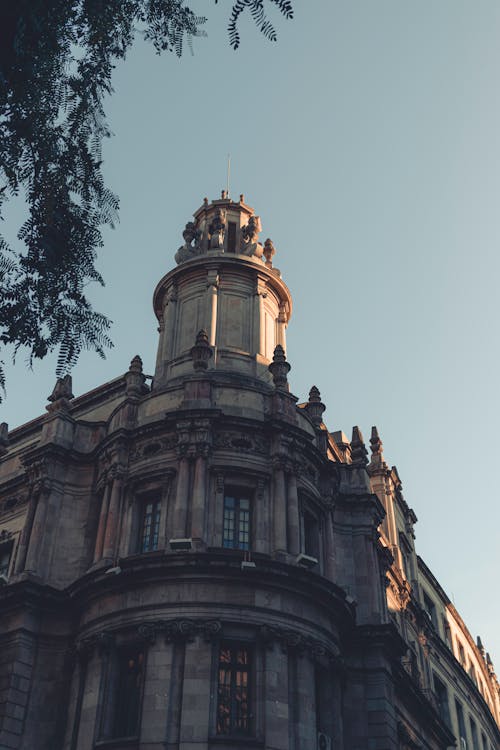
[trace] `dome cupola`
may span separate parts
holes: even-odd
[[[221,198],[210,203],[205,199],[202,206],[194,213],[194,220],[187,223],[182,234],[185,243],[175,253],[176,268],[163,277],[155,290],[153,302],[160,333],[154,387],[158,388],[177,378],[193,371],[192,349],[200,331],[205,330],[213,354],[207,361],[207,368],[240,373],[270,381],[268,366],[272,360],[275,347],[280,344],[286,351],[285,330],[291,314],[292,304],[290,293],[272,262],[275,249],[271,240],[260,243],[261,221],[252,208],[246,204],[243,195],[235,203],[223,190]]]

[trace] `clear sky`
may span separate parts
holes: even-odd
[[[184,225],[206,196],[212,199],[225,187],[227,154],[231,153],[231,193],[236,199],[241,191],[262,218],[262,238],[271,237],[278,251],[274,259],[295,299],[288,335],[291,389],[302,401],[315,383],[327,407],[324,418],[331,431],[359,425],[368,441],[371,425],[378,425],[389,465],[397,464],[407,502],[417,512],[416,547],[464,617],[474,637],[479,634],[500,671],[498,574],[500,565],[497,433],[499,426],[498,290],[500,265],[500,5],[497,0],[367,0],[295,2],[295,21],[285,21],[271,9],[280,37],[274,45],[261,38],[250,22],[241,23],[242,45],[237,54],[229,48],[226,32],[230,1],[199,3],[197,9],[209,15],[208,38],[194,41],[194,56],[157,56],[142,41],[116,70],[115,93],[106,107],[115,137],[105,144],[105,177],[121,199],[120,225],[108,231],[98,263],[107,288],[90,290],[97,308],[112,317],[115,347],[103,363],[96,355],[84,354],[72,377],[75,396],[124,372],[135,353],[142,355],[147,373],[153,370],[158,336],[150,298],[158,279],[172,267]],[[12,428],[42,413],[55,381],[55,356],[27,372],[22,352],[14,369],[8,368],[8,396],[0,416]]]

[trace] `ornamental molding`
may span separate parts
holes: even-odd
[[[125,636],[124,643],[142,642],[154,644],[158,635],[164,636],[166,643],[177,642],[193,642],[197,636],[202,636],[207,643],[219,637],[222,631],[222,624],[220,620],[214,619],[202,619],[176,618],[171,620],[159,620],[142,622],[131,629],[129,625],[125,625],[120,629],[113,630],[107,629],[95,633],[78,641],[74,649],[75,653],[82,658],[89,658],[96,648],[101,656],[107,653],[117,645],[117,636],[123,633]]]
[[[129,459],[130,463],[134,463],[138,461],[159,456],[164,453],[170,452],[176,448],[178,443],[178,439],[177,434],[173,433],[163,437],[150,439],[142,441],[136,444],[130,454]]]
[[[255,454],[268,457],[271,449],[270,441],[260,436],[250,435],[247,433],[235,431],[221,431],[214,434],[213,446],[215,450],[221,450],[241,454]]]
[[[279,644],[283,653],[293,652],[301,656],[306,654],[314,660],[327,659],[331,665],[338,668],[342,666],[342,662],[337,649],[330,645],[326,645],[321,641],[294,629],[287,629],[272,625],[264,625],[260,627],[259,636],[262,643],[268,648],[272,648],[275,643]]]

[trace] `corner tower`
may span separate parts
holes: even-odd
[[[184,242],[175,255],[177,267],[162,278],[155,291],[153,302],[160,333],[154,383],[155,390],[193,371],[191,349],[200,330],[205,330],[213,355],[207,364],[210,369],[237,372],[270,382],[268,367],[278,344],[286,349],[285,333],[292,309],[291,295],[272,261],[275,249],[270,238],[263,244],[259,241],[260,219],[240,194],[240,200],[234,203],[223,190],[221,199],[204,203],[194,214],[194,220],[187,223],[183,233]]]

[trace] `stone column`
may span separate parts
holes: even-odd
[[[209,271],[207,274],[207,309],[206,318],[209,323],[209,328],[208,332],[210,345],[215,347],[216,343],[217,315],[218,303],[218,289],[219,279],[217,271]]]
[[[162,350],[163,370],[165,367],[166,363],[172,359],[173,355],[173,342],[175,331],[177,291],[173,285],[166,295],[166,302],[163,314],[163,337]]]
[[[218,473],[215,478],[215,497],[213,505],[214,506],[212,516],[210,520],[210,525],[212,530],[211,541],[212,546],[217,547],[222,546],[222,537],[224,493],[224,476],[222,473]]]
[[[108,561],[113,561],[115,557],[115,553],[117,541],[117,534],[119,526],[120,511],[123,477],[120,471],[116,467],[111,490],[104,537],[102,558]]]
[[[28,548],[32,531],[36,511],[42,489],[41,484],[31,485],[27,513],[21,535],[17,555],[15,567],[15,574],[20,574],[25,568]]]
[[[317,740],[316,721],[315,690],[315,681],[314,664],[311,658],[306,654],[298,656],[297,663],[297,683],[296,687],[297,695],[297,704],[298,714],[297,731],[298,737],[297,750],[305,750],[316,747]]]
[[[193,490],[192,493],[192,504],[191,535],[192,539],[200,542],[205,540],[205,524],[206,490],[207,467],[206,448],[200,446],[200,452],[195,461]]]
[[[277,330],[276,345],[281,345],[286,353],[286,325],[287,321],[286,316],[285,307],[284,303],[281,303],[279,309],[279,313],[277,321]]]
[[[171,672],[169,690],[167,714],[166,748],[179,748],[179,742],[181,727],[184,674],[185,664],[185,653],[186,645],[184,641],[175,640],[172,646]]]
[[[273,527],[274,553],[286,553],[287,547],[287,541],[286,537],[287,531],[286,498],[285,477],[283,463],[279,460],[274,462],[273,481]]]
[[[329,510],[326,515],[324,524],[325,532],[325,576],[334,582],[336,579],[335,552],[335,543],[333,525],[332,512]]]
[[[25,570],[37,574],[39,573],[39,559],[42,542],[44,537],[48,507],[50,495],[50,485],[45,483],[41,487],[36,506],[33,523],[28,545],[26,560]]]
[[[96,538],[95,548],[93,562],[95,564],[103,557],[103,546],[109,505],[111,485],[109,482],[106,482],[102,497],[101,505],[98,528]]]
[[[266,738],[266,745],[276,750],[289,750],[289,722],[288,653],[281,648],[277,643],[271,648],[265,651],[265,666],[264,677],[265,681],[264,694]]]
[[[288,476],[288,504],[287,508],[288,534],[288,550],[291,555],[295,557],[300,553],[300,529],[299,508],[298,497],[296,474],[292,471]]]
[[[173,516],[173,525],[172,534],[173,538],[184,538],[186,535],[186,530],[188,503],[189,487],[189,477],[190,471],[189,460],[186,455],[180,456],[176,493]]]
[[[212,660],[211,647],[210,643],[199,636],[187,642],[185,647],[184,676],[182,687],[182,718],[180,730],[180,737],[179,750],[206,747],[207,733],[210,723],[211,667]]]

